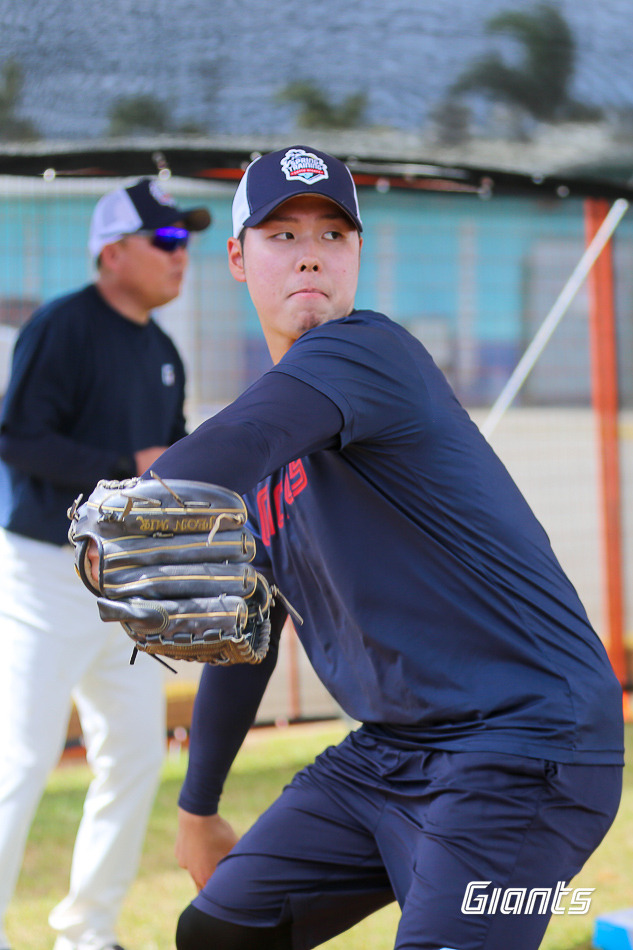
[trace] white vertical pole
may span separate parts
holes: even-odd
[[[459,278],[457,290],[457,329],[456,378],[462,392],[468,393],[477,371],[477,353],[475,340],[477,273],[477,249],[475,225],[471,219],[460,226],[458,238],[459,256]]]
[[[599,255],[611,237],[629,207],[629,203],[624,199],[617,199],[614,203],[591,242],[586,249],[550,311],[545,318],[537,332],[481,426],[481,432],[488,439],[523,385],[549,340],[593,266]]]

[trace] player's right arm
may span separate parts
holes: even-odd
[[[218,814],[203,816],[192,814],[179,806],[178,811],[178,829],[175,848],[175,855],[180,867],[188,871],[198,891],[202,889],[215,870],[219,861],[227,855],[239,839],[233,827]]]
[[[221,858],[229,852],[238,839],[236,832],[218,812],[223,786],[231,766],[255,718],[267,685],[276,664],[280,634],[286,618],[285,609],[277,604],[271,609],[271,639],[269,651],[261,664],[223,667],[205,665],[194,704],[191,728],[188,769],[179,798],[179,824],[175,852],[179,865],[188,870],[197,888],[203,887]]]

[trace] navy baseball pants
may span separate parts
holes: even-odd
[[[311,950],[395,899],[402,909],[394,950],[537,950],[554,907],[556,913],[583,910],[566,886],[600,842],[614,819],[621,794],[622,767],[605,765],[566,765],[508,754],[403,748],[362,727],[301,771],[222,862],[206,886],[179,919],[177,950]]]

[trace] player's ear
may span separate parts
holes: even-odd
[[[104,267],[110,270],[115,270],[122,257],[123,249],[123,241],[118,241],[105,245],[101,250],[100,257],[102,269]]]
[[[113,263],[117,256],[116,244],[107,244],[101,249],[100,258],[101,266],[105,266],[107,268],[111,268]]]
[[[244,258],[243,243],[237,238],[229,237],[227,244],[229,268],[231,274],[237,281],[246,282],[246,277],[244,267]]]

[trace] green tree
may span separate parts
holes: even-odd
[[[445,146],[453,146],[462,145],[470,139],[470,109],[450,96],[437,104],[430,114],[431,119],[435,128],[438,143]]]
[[[299,106],[297,121],[299,127],[317,129],[345,129],[361,127],[364,123],[367,101],[364,93],[351,94],[338,104],[333,103],[317,85],[309,81],[296,81],[290,83],[278,93],[276,98],[280,102],[290,103]]]
[[[165,133],[169,131],[169,115],[167,107],[163,102],[151,95],[121,96],[113,104],[109,112],[110,125],[109,134],[114,136]]]
[[[579,102],[569,94],[576,63],[576,44],[568,23],[556,8],[546,3],[540,3],[530,12],[514,10],[503,11],[489,19],[486,24],[488,34],[500,33],[511,34],[523,47],[524,55],[522,64],[516,67],[507,65],[498,53],[491,53],[467,67],[451,88],[454,94],[477,91],[486,93],[492,98],[522,109],[539,121],[552,122],[576,119],[592,120],[600,117],[602,110]]]
[[[113,104],[108,115],[110,121],[109,136],[131,136],[176,133],[186,135],[203,133],[203,129],[195,123],[188,121],[180,125],[173,125],[169,113],[168,107],[164,102],[149,94],[119,97]]]
[[[31,140],[38,137],[35,127],[30,121],[18,118],[15,113],[21,98],[23,86],[23,74],[20,65],[13,59],[7,59],[2,68],[0,83],[0,140],[8,141],[19,140]]]

